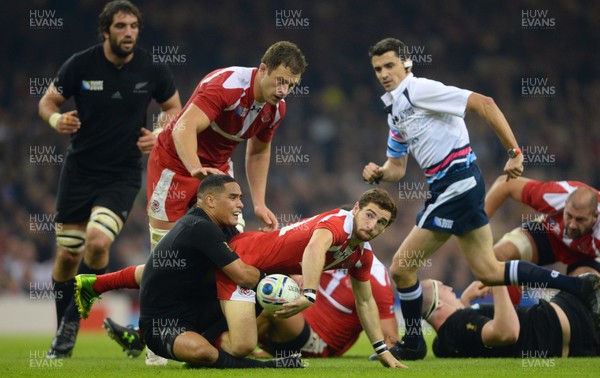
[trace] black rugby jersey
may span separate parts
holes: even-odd
[[[176,90],[172,73],[167,66],[153,63],[152,55],[137,46],[131,61],[119,68],[105,58],[102,43],[75,54],[62,65],[54,81],[58,91],[64,98],[74,97],[82,128],[72,135],[67,157],[75,167],[89,172],[106,173],[120,172],[125,168],[141,169],[141,153],[136,144],[141,133],[139,129],[146,126],[147,108],[153,97],[159,104],[165,102],[175,94]]]
[[[195,319],[204,306],[203,301],[217,301],[214,271],[231,263],[240,257],[226,244],[237,231],[234,227],[221,228],[211,220],[201,208],[193,208],[183,217],[177,221],[173,228],[159,241],[146,262],[140,288],[140,304],[141,310],[140,319],[169,316],[180,319]]]

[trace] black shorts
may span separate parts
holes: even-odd
[[[219,324],[223,316],[220,306],[220,302],[215,298],[212,300],[202,301],[201,306],[197,306],[195,310],[189,315],[181,316],[175,316],[167,314],[159,316],[146,316],[142,310],[139,323],[141,334],[148,348],[158,355],[169,359],[178,360],[174,353],[174,347],[175,339],[181,334],[188,331],[202,334],[212,326]],[[190,313],[188,310],[180,311],[173,310],[172,314]]]
[[[560,306],[565,313],[569,321],[571,330],[571,337],[569,347],[569,357],[577,357],[600,356],[600,343],[598,329],[597,331],[589,311],[581,302],[581,301],[572,295],[565,292],[560,292],[550,301]]]
[[[141,174],[140,170],[129,168],[117,176],[105,174],[101,175],[87,173],[80,170],[67,158],[62,168],[58,187],[55,222],[68,224],[86,222],[89,218],[93,207],[99,206],[107,208],[115,213],[125,222],[132,208],[133,204],[141,186]]]
[[[557,260],[553,252],[552,247],[548,238],[548,232],[544,227],[544,225],[537,221],[530,221],[522,225],[522,228],[531,236],[538,251],[538,261],[537,265],[544,266],[555,263]],[[600,263],[590,257],[590,260],[577,262],[567,265],[567,275],[579,267],[586,266],[594,269],[600,273]]]

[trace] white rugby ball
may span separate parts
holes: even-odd
[[[259,283],[256,290],[257,301],[263,308],[272,313],[273,313],[282,308],[283,304],[296,300],[300,295],[300,289],[296,282],[289,276],[280,274],[271,274],[262,279]]]

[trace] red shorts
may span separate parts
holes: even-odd
[[[174,222],[184,216],[187,212],[197,202],[197,191],[201,181],[196,178],[179,174],[162,165],[157,152],[157,148],[153,148],[148,160],[147,175],[147,191],[148,203],[147,212],[150,217],[163,221]]]
[[[248,302],[256,303],[256,295],[254,290],[247,288],[243,288],[238,285],[232,280],[221,270],[215,270],[215,276],[217,287],[217,295],[219,300],[245,301]]]

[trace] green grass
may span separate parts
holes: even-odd
[[[545,360],[499,359],[459,359],[455,360],[437,359],[429,352],[426,360],[406,362],[410,369],[401,371],[383,368],[378,362],[370,362],[365,360],[372,350],[364,335],[354,347],[342,358],[326,359],[308,359],[308,369],[292,370],[221,370],[205,369],[201,371],[184,369],[181,363],[170,361],[167,367],[145,367],[143,355],[136,359],[127,359],[116,344],[102,333],[83,333],[79,337],[73,358],[58,361],[46,360],[42,357],[49,345],[52,336],[27,335],[21,336],[0,336],[0,377],[66,377],[87,378],[117,376],[128,378],[149,376],[172,377],[277,377],[359,377],[364,378],[378,376],[443,377],[511,377],[521,376],[536,377],[564,377],[568,376],[587,377],[599,377],[600,359],[596,358],[551,359]]]

